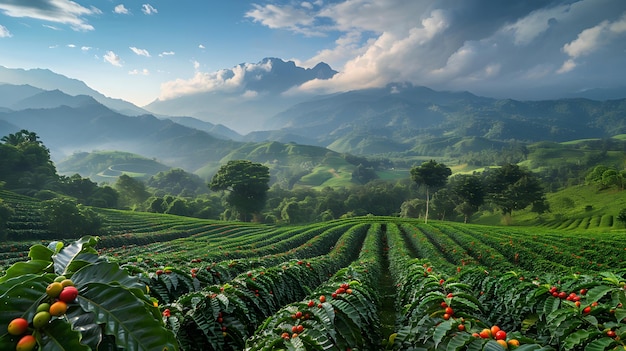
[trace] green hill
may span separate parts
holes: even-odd
[[[170,167],[160,163],[155,160],[131,153],[119,151],[96,151],[91,153],[83,152],[74,154],[68,158],[56,164],[59,174],[71,175],[77,173],[84,177],[87,177],[96,182],[103,182],[114,183],[119,175],[125,174],[135,178],[147,179],[159,172],[168,170]]]

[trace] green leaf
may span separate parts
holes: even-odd
[[[464,350],[466,345],[473,341],[473,337],[468,333],[461,333],[457,335],[453,337],[452,337],[447,346],[446,351],[457,351]]]
[[[528,316],[527,317],[527,318],[522,321],[522,326],[521,330],[523,331],[526,331],[536,324],[539,319],[539,316],[536,314],[532,314]]]
[[[55,253],[51,249],[47,247],[40,244],[36,244],[36,245],[31,246],[28,256],[33,260],[42,260],[50,262],[52,262],[52,255]]]
[[[117,263],[112,263],[104,261],[101,261],[95,264],[91,264],[83,267],[77,271],[72,276],[72,280],[77,287],[91,283],[119,284],[125,287],[140,289],[145,291],[145,285],[136,277],[129,276],[124,270],[120,269]]]
[[[588,331],[584,330],[578,330],[574,332],[567,336],[563,342],[563,346],[564,350],[569,350],[574,348],[579,345],[584,341],[585,341],[589,338],[590,334]]]
[[[605,337],[598,339],[594,340],[587,345],[584,350],[587,351],[603,351],[610,345],[615,341],[611,338],[607,337]]]
[[[71,325],[73,330],[80,332],[81,336],[81,344],[90,346],[94,350],[98,349],[98,346],[102,340],[103,336],[102,332],[102,328],[95,320],[95,314],[89,312],[85,312],[77,305],[69,307],[66,317]]]
[[[48,271],[51,264],[49,261],[41,260],[32,260],[24,262],[17,262],[7,269],[5,275],[0,278],[0,283],[4,282],[11,278],[18,277],[27,274],[40,274],[44,273]]]
[[[40,301],[47,295],[45,293],[47,285],[53,280],[46,279],[40,275],[26,274],[22,276],[9,279],[0,285],[0,314],[0,330],[5,332],[8,325],[13,318],[24,317],[28,319],[32,317]]]
[[[433,340],[436,346],[440,345],[439,344],[451,329],[452,329],[454,321],[450,320],[447,320],[438,325],[435,329],[433,335]]]
[[[55,319],[45,327],[41,332],[41,349],[48,351],[82,351],[80,350],[91,351],[90,347],[81,343],[81,333],[72,329],[70,324],[62,319]]]
[[[165,328],[161,320],[154,319],[152,312],[147,309],[147,305],[131,292],[120,286],[112,286],[100,283],[89,283],[80,289],[77,301],[84,310],[95,313],[97,323],[104,324],[104,333],[115,336],[117,345],[128,350],[149,350],[158,349],[177,350],[178,346],[173,333]]]
[[[502,351],[505,349],[495,341],[493,340],[489,340],[485,345],[483,349],[483,351]]]
[[[54,270],[57,275],[64,275],[70,272],[66,272],[68,266],[72,261],[76,257],[80,254],[84,252],[92,253],[97,255],[97,251],[94,248],[98,240],[95,237],[87,236],[76,241],[68,246],[62,248],[55,254],[52,257],[54,264]]]
[[[49,243],[47,247],[49,249],[55,253],[57,253],[62,249],[64,245],[62,242],[57,241],[53,241]]]
[[[616,288],[608,286],[602,285],[600,285],[595,287],[588,290],[586,297],[588,302],[596,302],[598,301],[605,295]]]
[[[556,298],[548,298],[547,300],[546,298],[543,308],[543,313],[544,315],[548,315],[558,309],[560,304],[560,299]]]

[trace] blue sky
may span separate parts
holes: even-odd
[[[266,57],[279,57],[309,68],[322,60],[341,72],[329,81],[313,81],[293,90],[315,93],[333,92],[385,85],[390,82],[406,81],[440,90],[467,90],[480,95],[524,99],[593,88],[608,88],[626,85],[626,0],[543,0],[521,1],[481,0],[311,0],[307,1],[187,0],[74,0],[0,0],[0,65],[11,68],[46,68],[69,77],[79,79],[106,95],[144,105],[157,98],[165,99],[199,91],[206,91],[237,83],[221,76],[220,71],[244,62],[254,64]]]

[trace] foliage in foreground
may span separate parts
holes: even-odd
[[[30,346],[35,347],[34,339],[41,350],[111,350],[121,348],[129,350],[178,350],[178,344],[174,334],[163,325],[160,313],[148,295],[146,286],[136,277],[130,276],[116,264],[99,257],[95,248],[97,238],[85,237],[67,246],[60,242],[53,242],[46,246],[38,244],[31,247],[28,261],[15,263],[0,280],[0,303],[2,310],[0,317],[0,350],[15,350],[23,335],[32,335]],[[57,311],[54,307],[63,297],[53,292],[55,283],[68,279],[77,290],[77,296],[67,298],[66,306]],[[10,322],[21,318],[28,322],[28,329],[19,333],[8,333]],[[47,305],[53,305],[48,308],[50,315],[38,315]]]

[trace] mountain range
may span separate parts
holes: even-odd
[[[293,94],[285,94],[291,89],[313,79],[328,79],[333,77],[337,72],[328,65],[322,62],[311,68],[298,67],[293,61],[286,61],[276,58],[266,58],[255,64],[240,64],[232,68],[220,71],[219,77],[212,78],[227,87],[213,89],[209,91],[172,98],[165,100],[156,100],[144,107],[155,114],[171,116],[190,116],[203,120],[207,120],[215,124],[223,124],[242,133],[246,133],[265,128],[265,122],[275,114],[299,102],[305,101],[309,96]]]
[[[445,92],[404,83],[396,83],[381,87],[320,96],[286,95],[287,90],[312,79],[330,79],[336,72],[323,62],[308,70],[291,62],[269,57],[256,64],[243,64],[221,73],[227,78],[246,72],[236,90],[212,91],[155,102],[141,108],[121,100],[108,98],[88,87],[85,83],[41,69],[31,70],[0,68],[0,136],[24,129],[36,132],[50,151],[56,163],[75,153],[96,150],[116,150],[134,153],[158,160],[165,164],[207,176],[228,159],[246,158],[279,166],[285,155],[303,165],[298,174],[303,176],[314,168],[306,159],[319,163],[328,157],[338,158],[339,152],[362,155],[441,156],[446,148],[456,147],[463,151],[463,140],[481,140],[479,148],[496,148],[511,140],[527,143],[541,141],[562,141],[586,138],[605,138],[626,132],[626,99],[594,100],[581,97],[539,101],[520,101],[477,96],[469,92]],[[219,121],[246,125],[249,132],[240,134]],[[589,90],[590,95],[600,96],[602,90]],[[619,90],[608,92],[613,97],[619,96]]]

